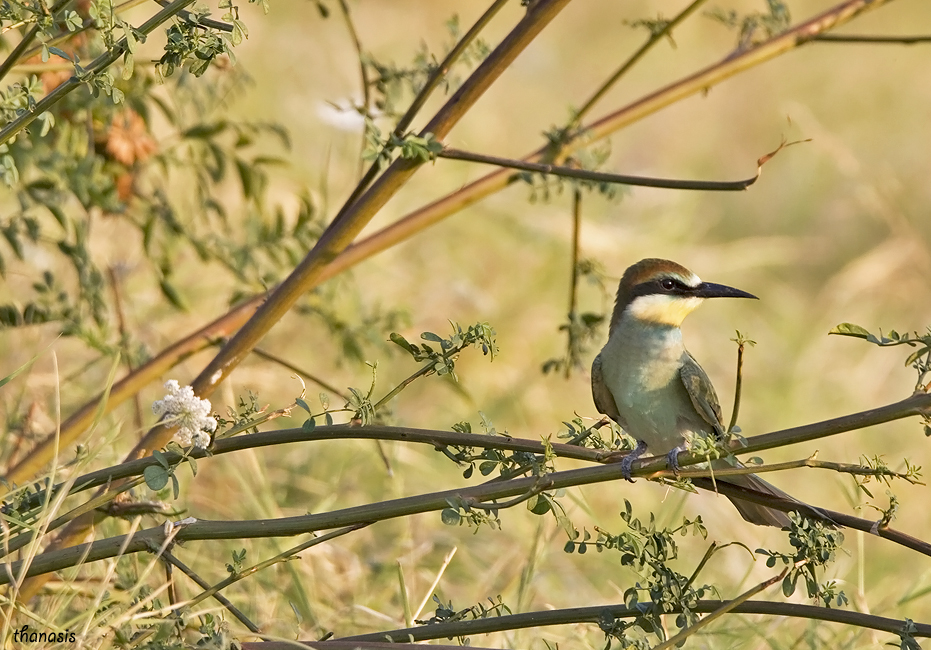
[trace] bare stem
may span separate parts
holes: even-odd
[[[754,177],[736,181],[708,181],[653,178],[609,173],[570,167],[500,157],[464,151],[447,147],[436,155],[441,158],[473,162],[530,172],[595,182],[670,189],[713,191],[742,191],[756,182],[760,176],[761,166]]]

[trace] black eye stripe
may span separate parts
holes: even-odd
[[[663,278],[645,282],[635,286],[630,297],[635,297],[645,295],[661,294],[672,295],[689,295],[696,291],[696,287],[691,287],[680,281],[674,278]]]

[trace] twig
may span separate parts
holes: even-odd
[[[207,17],[196,17],[187,10],[178,13],[181,17],[202,28],[210,28],[228,32],[232,32],[234,28],[231,24],[224,22],[211,19]],[[166,7],[170,4],[168,0],[154,0],[163,7]]]
[[[199,586],[203,590],[209,589],[210,585],[194,571],[170,552],[162,552],[161,559],[177,568]],[[223,595],[219,593],[215,593],[211,596],[222,605],[238,620],[248,629],[254,633],[259,633],[259,628]]]
[[[908,45],[931,42],[931,36],[927,35],[913,36],[889,36],[867,35],[843,35],[824,34],[813,37],[811,40],[823,42],[846,43],[890,44],[901,44]]]
[[[759,167],[756,175],[750,178],[736,181],[708,181],[653,178],[609,173],[563,166],[512,159],[464,151],[447,147],[436,155],[442,158],[487,164],[524,171],[597,182],[669,189],[715,191],[742,191],[756,182],[759,178],[762,167]]]
[[[569,319],[569,326],[567,330],[567,353],[564,371],[564,378],[569,379],[571,375],[571,368],[573,361],[573,348],[575,332],[574,324],[577,318],[577,302],[579,271],[578,267],[579,261],[582,195],[580,187],[575,187],[573,193],[572,216],[571,271],[569,305],[568,315]]]
[[[311,381],[344,401],[349,401],[349,396],[329,382],[291,363],[283,358],[257,347],[252,351],[256,356],[272,362],[281,366]]]
[[[107,272],[112,294],[114,299],[114,310],[116,314],[118,330],[122,341],[128,342],[129,338],[123,306],[122,297],[120,292],[119,283],[115,272],[113,266],[107,266]],[[143,419],[140,395],[137,393],[133,396],[134,416],[134,422],[137,429],[142,429],[143,425]],[[125,364],[129,374],[132,374],[135,370],[132,364],[132,360],[126,354],[125,359]]]
[[[671,34],[673,29],[692,14],[706,0],[695,0],[681,12],[677,16],[666,23],[662,29],[652,33],[646,41],[625,63],[621,65],[583,105],[563,131],[569,132],[578,127],[584,117],[589,113],[592,108],[620,79],[626,73],[657,43]]]
[[[3,79],[9,72],[12,67],[20,60],[27,49],[35,39],[39,31],[39,27],[37,23],[31,27],[0,65],[0,79]],[[53,17],[64,8],[70,4],[71,0],[60,0],[51,7],[47,9],[48,13]]]
[[[367,67],[360,39],[353,23],[348,4],[345,0],[339,0],[339,4],[351,39],[355,48],[359,62],[360,73],[363,98],[363,104],[362,108],[366,116],[369,116],[371,112],[371,93],[370,84]],[[363,165],[364,163],[362,156],[366,146],[365,132],[362,136],[361,149],[358,162],[358,176],[361,183]]]
[[[733,339],[738,345],[734,400],[731,418],[728,426],[726,430],[729,433],[733,431],[737,423],[742,392],[742,371],[744,350],[747,343],[753,344],[754,342],[744,339],[737,331],[737,338]]]

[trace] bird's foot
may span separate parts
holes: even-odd
[[[641,457],[647,451],[647,444],[643,441],[638,441],[636,448],[627,454],[621,461],[621,469],[623,478],[632,483],[635,482],[631,476],[632,465],[634,461]]]
[[[684,445],[672,449],[667,455],[667,465],[673,472],[676,478],[679,479],[680,469],[678,458],[679,454],[687,450]]]

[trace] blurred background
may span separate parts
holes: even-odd
[[[809,140],[778,153],[748,191],[727,193],[624,188],[614,200],[587,192],[582,203],[581,256],[601,264],[610,298],[625,267],[646,256],[674,259],[706,279],[752,291],[761,301],[712,301],[688,319],[684,327],[687,346],[715,382],[726,416],[733,401],[737,330],[758,343],[746,352],[740,425],[747,437],[903,400],[914,390],[915,372],[902,364],[908,351],[826,334],[837,323],[924,333],[931,322],[930,183],[931,46],[811,43],[677,103],[611,136],[606,171],[656,177],[728,181],[753,176],[757,159],[786,140]],[[416,382],[392,403],[395,423],[440,430],[466,419],[479,431],[480,413],[515,437],[556,436],[575,415],[595,419],[587,368],[543,375],[543,362],[563,355],[571,273],[571,189],[533,202],[528,184],[516,183],[356,267],[330,295],[333,309],[351,324],[364,312],[399,312],[393,328],[413,341],[425,330],[447,335],[449,324],[488,321],[496,329],[500,355],[491,363],[476,350],[461,354],[457,384],[436,377]],[[565,554],[565,535],[553,520],[519,508],[501,513],[502,531],[443,526],[437,513],[382,523],[303,553],[303,560],[268,570],[226,594],[277,634],[302,639],[403,627],[398,565],[415,608],[428,591],[448,552],[458,549],[436,588],[440,598],[461,608],[499,596],[515,611],[616,603],[637,578],[610,553]],[[345,23],[334,7],[326,20],[312,1],[241,8],[250,36],[237,50],[237,69],[247,75],[226,100],[232,118],[283,124],[293,138],[288,165],[271,174],[270,195],[287,206],[304,186],[329,219],[358,181],[363,120],[348,107],[362,100],[358,58]],[[191,515],[205,519],[263,518],[318,512],[476,483],[431,447],[385,442],[390,474],[371,443],[339,441],[239,453],[203,462],[181,499]],[[579,0],[560,13],[445,139],[453,147],[517,159],[545,144],[542,133],[563,122],[647,37],[628,22],[676,15],[676,3]],[[682,538],[679,570],[689,575],[712,540],[789,551],[783,532],[747,525],[725,499],[670,491],[661,485],[641,481],[572,489],[560,499],[576,527],[621,532],[623,499],[632,501],[637,516],[667,525],[701,514],[710,539]],[[903,548],[852,531],[826,577],[837,580],[857,611],[926,622],[931,616],[931,569]],[[324,324],[294,312],[271,332],[261,347],[341,387],[367,388],[371,373],[363,361],[378,362],[378,396],[417,369],[386,342],[391,330],[367,329],[360,359],[347,356]],[[121,226],[102,221],[94,245],[100,260],[129,269],[130,327],[155,352],[224,312],[229,294],[189,253],[183,291],[192,309],[185,314],[169,310],[150,283],[131,284],[139,244],[115,245]],[[591,112],[595,119],[729,55],[738,35],[706,14],[713,9],[766,12],[763,1],[709,2],[648,55]],[[407,65],[425,45],[440,57],[452,40],[444,23],[456,14],[464,32],[487,6],[484,2],[349,1],[362,49],[378,61]],[[851,464],[880,454],[893,469],[928,464],[929,445],[915,418],[762,454],[767,464],[810,456]],[[887,637],[834,626],[787,625],[773,618],[731,617],[693,641],[695,647],[787,647],[799,639],[868,644]],[[363,237],[492,170],[472,164],[441,160],[423,167],[367,228]],[[771,474],[766,479],[804,501],[868,518],[879,517],[849,476],[811,469]],[[254,357],[238,368],[212,401],[220,413],[250,390],[275,409],[291,402],[300,389],[289,370]],[[74,365],[81,352],[39,327],[5,343],[9,370],[33,354],[43,354],[21,387],[49,401],[55,385],[47,344]],[[857,18],[836,33],[931,34],[931,5],[921,0],[899,0]],[[704,576],[734,596],[772,574],[736,546],[714,556]],[[894,526],[919,538],[931,536],[926,486],[892,485],[901,505]],[[542,648],[542,639],[576,647],[603,647],[602,633],[590,626],[526,631],[508,636],[509,645]],[[183,548],[184,559],[218,580],[225,574],[216,545],[196,542]],[[482,34],[493,47],[525,10],[513,1]],[[186,359],[169,377],[189,382],[212,357],[211,350]],[[290,539],[241,542],[255,562],[290,545]],[[582,311],[611,309],[599,287],[583,283],[579,298]],[[789,3],[794,25],[834,5],[820,2]],[[109,425],[132,442],[127,410],[114,416]],[[79,404],[100,386],[91,381],[70,391],[71,404]],[[446,98],[438,92],[413,125],[418,130]],[[874,486],[875,505],[888,507],[884,486]],[[586,365],[604,342],[606,327],[587,352]],[[143,394],[148,402],[162,396],[157,384]],[[300,426],[300,417],[274,425]]]

